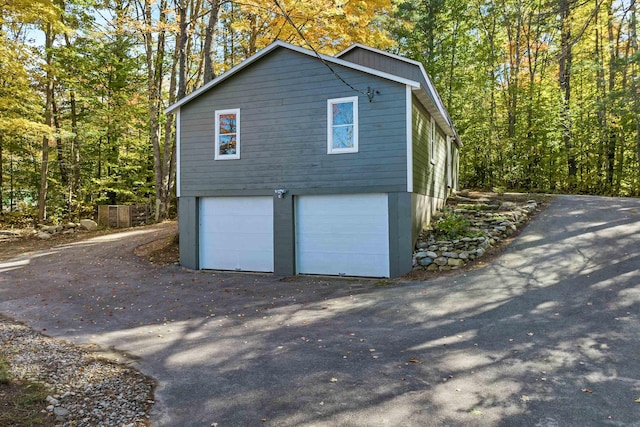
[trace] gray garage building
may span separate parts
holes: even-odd
[[[313,274],[382,277],[394,277],[412,270],[412,248],[421,229],[457,186],[459,149],[463,146],[448,115],[421,63],[357,44],[334,56],[318,56],[313,51],[277,41],[166,109],[177,116],[177,190],[179,201],[180,264],[195,269],[273,272],[278,275]]]

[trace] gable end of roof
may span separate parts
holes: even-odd
[[[205,93],[223,81],[227,79],[278,48],[283,48],[309,56],[317,59],[318,55],[313,51],[297,46],[279,40],[264,48],[255,54],[216,78],[165,109],[165,113],[169,114],[180,108],[183,105]],[[418,82],[368,67],[363,66],[334,57],[320,54],[320,59],[326,63],[334,65],[338,65],[402,84],[407,85],[413,88],[420,88],[421,84]]]

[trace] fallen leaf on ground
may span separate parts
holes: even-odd
[[[409,362],[412,363],[422,363],[421,361],[415,358],[411,358],[410,360],[409,358]]]

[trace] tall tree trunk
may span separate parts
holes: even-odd
[[[606,91],[604,64],[602,41],[603,38],[600,29],[598,14],[595,17],[595,54],[594,52],[596,67],[596,116],[598,125],[597,138],[598,142],[597,155],[597,163],[598,179],[597,186],[600,191],[604,191],[606,179],[602,178],[602,174],[606,169],[606,150],[605,145],[607,122],[607,104],[605,100],[607,96]]]
[[[3,207],[3,187],[4,183],[3,176],[3,136],[4,135],[0,134],[0,217],[2,217],[4,212]]]
[[[69,90],[69,100],[71,119],[71,130],[73,134],[71,142],[69,157],[71,165],[70,164],[71,171],[69,175],[68,200],[67,201],[70,214],[72,211],[73,199],[80,185],[80,143],[78,127],[78,119],[76,97],[74,90]],[[68,34],[65,32],[64,36],[67,48],[71,48],[71,42]]]
[[[567,185],[569,190],[575,190],[577,182],[577,166],[572,137],[572,125],[570,109],[571,87],[572,46],[570,17],[571,19],[570,0],[559,0],[559,8],[561,31],[561,51],[559,59],[559,83],[561,91],[562,102],[561,111],[561,130],[567,161]]]
[[[211,7],[208,23],[205,31],[204,52],[204,82],[205,84],[214,79],[215,77],[214,65],[215,53],[214,45],[215,29],[217,25],[220,5],[220,0],[209,0]]]
[[[166,0],[162,0],[159,6],[159,27],[157,39],[154,47],[152,12],[151,0],[144,0],[144,19],[146,28],[144,33],[147,70],[147,85],[149,104],[149,125],[150,143],[153,149],[155,192],[155,220],[158,221],[165,218],[167,214],[167,205],[163,190],[163,172],[160,142],[161,143],[160,113],[162,104],[161,93],[163,78],[163,65],[165,49],[166,19],[167,4]]]
[[[52,113],[53,93],[54,88],[52,68],[52,48],[54,35],[52,25],[46,23],[45,38],[46,66],[45,123],[53,131]],[[46,205],[48,186],[48,179],[47,181],[49,157],[50,135],[44,135],[42,141],[41,165],[40,172],[40,183],[38,203],[38,218],[41,222],[46,219]]]
[[[538,15],[540,10],[535,8],[530,10],[523,22],[525,37],[525,53],[529,76],[527,94],[527,113],[526,138],[527,144],[525,153],[526,161],[526,170],[524,178],[525,188],[544,188],[541,163],[544,144],[539,137],[539,130],[533,118],[538,112],[536,107],[540,105],[541,91],[535,82],[544,80],[546,56],[545,52],[541,50],[541,45],[538,41],[543,30],[543,24]]]
[[[616,102],[614,98],[615,94],[615,83],[617,71],[616,59],[616,43],[614,35],[613,22],[613,0],[609,0],[607,10],[607,25],[609,56],[609,74],[608,85],[610,112],[611,119],[607,120],[608,124],[608,129],[606,149],[606,187],[609,194],[613,191],[613,185],[615,161],[617,137],[617,133],[615,125],[612,120],[616,114],[615,106]]]
[[[489,93],[489,110],[487,114],[487,141],[489,145],[488,150],[481,147],[474,163],[474,170],[476,185],[484,187],[493,187],[495,176],[499,175],[496,171],[498,167],[495,157],[499,151],[493,148],[497,138],[496,131],[496,111],[497,107],[496,96],[496,75],[495,70],[497,66],[496,41],[497,13],[492,13],[496,6],[492,5],[487,11],[491,13],[483,13],[482,7],[478,5],[477,10],[483,30],[484,30],[489,49],[489,56],[484,64]]]
[[[174,180],[173,173],[175,162],[176,139],[173,130],[175,128],[176,114],[171,114],[166,120],[164,128],[164,141],[163,145],[162,172],[163,179],[162,184],[162,198],[166,200],[165,204],[167,212],[169,211]],[[178,76],[177,69],[181,54],[181,48],[179,44],[176,44],[173,55],[171,72],[169,86],[169,95],[168,104],[170,105],[176,102],[176,89]]]
[[[515,154],[516,146],[516,131],[520,66],[521,62],[520,53],[520,43],[522,27],[522,13],[520,0],[516,1],[516,9],[514,13],[507,5],[505,1],[501,2],[502,14],[507,35],[508,62],[509,66],[506,78],[507,86],[506,96],[507,112],[508,136]]]
[[[179,19],[179,35],[178,39],[179,61],[179,71],[178,94],[178,99],[182,99],[186,94],[186,66],[187,56],[186,52],[187,42],[187,31],[188,25],[187,18],[187,9],[186,0],[177,0],[177,4]]]
[[[78,130],[78,120],[76,100],[75,95],[75,91],[71,90],[70,95],[71,127],[73,135],[71,147],[71,154],[70,158],[72,163],[71,167],[72,171],[69,188],[69,200],[68,200],[70,211],[72,211],[73,199],[80,187],[81,172],[80,167],[80,140]]]
[[[637,23],[636,0],[632,0],[630,11],[631,12],[630,25],[632,56],[635,60],[631,63],[631,91],[635,129],[636,156],[637,170],[635,176],[635,194],[636,196],[640,195],[640,94],[639,94],[637,78],[639,70],[638,69],[638,59],[639,51],[638,46]]]
[[[62,136],[58,132],[55,138],[56,144],[57,159],[60,176],[60,182],[66,187],[68,184],[68,171],[65,160],[64,155],[64,150]],[[60,129],[60,125],[59,110],[57,103],[55,99],[55,93],[53,93],[52,100],[52,104],[53,121],[55,129]]]
[[[452,32],[452,38],[451,55],[449,63],[448,84],[447,105],[444,106],[449,111],[453,111],[453,86],[457,51],[458,33],[458,29],[460,25],[460,21],[459,16],[455,22]]]
[[[9,197],[9,208],[10,212],[14,211],[15,202],[14,191],[15,187],[14,164],[14,160],[13,153],[10,153],[9,162],[9,176],[10,180]]]

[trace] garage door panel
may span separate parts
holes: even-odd
[[[200,203],[200,268],[209,269],[255,271],[273,272],[273,197],[221,197],[201,198]]]
[[[221,252],[227,250],[250,250],[252,246],[256,246],[260,245],[260,242],[268,242],[271,238],[272,234],[268,233],[235,233],[226,231],[224,232],[210,232],[204,233],[209,240],[208,244],[206,246],[213,250]],[[268,243],[272,246],[272,241]]]
[[[384,277],[389,275],[388,223],[388,207],[386,194],[360,194],[358,195],[339,195],[301,196],[296,198],[296,240],[297,272],[307,274],[324,274]]]
[[[326,234],[330,236],[335,236],[334,229],[342,224],[348,223],[350,231],[354,233],[370,234],[372,227],[376,229],[373,234],[378,234],[377,231],[379,226],[382,222],[387,221],[387,217],[365,218],[360,218],[360,220],[356,222],[350,221],[350,218],[344,217],[339,220],[335,219],[328,220],[323,217],[317,217],[315,216],[299,223],[308,232],[316,233],[319,235]]]
[[[335,253],[353,253],[356,248],[358,253],[373,253],[388,254],[388,251],[380,246],[389,244],[385,241],[380,241],[379,236],[371,233],[356,233],[345,235],[313,234],[313,241],[298,240],[298,249],[301,251],[309,251]],[[376,248],[366,247],[367,243],[360,244],[356,243],[354,246],[354,239],[363,242],[370,242],[369,245],[375,245]]]
[[[342,276],[382,277],[388,277],[388,273],[375,266],[384,265],[387,261],[386,256],[379,256],[378,258],[370,258],[371,266],[357,266],[359,259],[353,260],[346,257],[329,262],[325,257],[321,262],[310,265],[303,264],[299,266],[302,269],[301,274],[316,274]]]
[[[223,217],[212,215],[205,215],[205,221],[201,221],[203,225],[203,231],[217,233],[239,235],[249,235],[257,233],[261,234],[265,234],[265,230],[273,229],[273,217],[269,218],[257,215],[227,215]],[[241,231],[233,231],[240,223],[243,227]]]
[[[373,215],[381,204],[381,199],[388,197],[384,194],[359,194],[355,195],[332,195],[300,196],[301,204],[303,208],[311,206],[314,212],[321,214],[342,215],[351,217],[354,209],[362,210],[361,214],[368,215]]]

